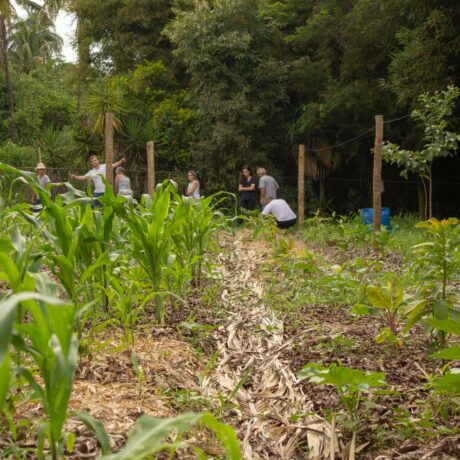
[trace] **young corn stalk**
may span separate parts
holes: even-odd
[[[28,355],[38,369],[39,380],[37,379],[32,368],[20,367],[14,371],[25,379],[42,403],[47,419],[40,427],[39,437],[46,434],[52,459],[56,460],[61,457],[64,447],[63,425],[67,417],[67,408],[73,383],[78,351],[78,340],[73,331],[76,318],[76,311],[73,305],[63,301],[57,297],[57,287],[43,277],[37,276],[37,286],[41,293],[24,292],[12,295],[0,301],[1,320],[0,325],[0,368],[3,372],[0,388],[0,411],[8,390],[8,384],[11,373],[10,349],[12,345],[16,352],[20,351]],[[31,319],[26,323],[17,320],[17,312],[21,304]],[[43,457],[43,442],[39,440],[39,457]]]

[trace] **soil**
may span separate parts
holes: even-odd
[[[217,270],[178,307],[169,306],[164,327],[155,326],[152,313],[142,319],[136,339],[135,353],[143,374],[136,374],[130,352],[122,347],[121,331],[110,328],[98,333],[88,345],[87,354],[81,355],[69,410],[70,416],[65,429],[76,434],[75,450],[65,458],[94,459],[100,455],[98,442],[74,414],[84,410],[103,423],[115,451],[122,447],[133,424],[143,413],[161,417],[171,417],[186,411],[222,410],[224,421],[234,426],[239,437],[244,459],[307,459],[307,451],[316,452],[316,458],[330,458],[331,413],[342,413],[339,398],[333,387],[316,385],[296,379],[295,374],[307,363],[314,362],[326,365],[335,362],[347,367],[385,372],[390,393],[371,397],[372,407],[363,413],[357,436],[357,459],[460,459],[459,413],[449,413],[449,401],[433,398],[426,387],[427,377],[436,373],[440,364],[430,357],[428,340],[419,328],[415,328],[399,349],[377,346],[374,339],[383,324],[378,318],[353,318],[343,307],[306,304],[293,314],[274,316],[267,306],[268,283],[283,283],[286,277],[276,264],[271,246],[262,238],[254,239],[248,230],[239,230],[236,235],[220,234],[220,252],[212,257]],[[29,402],[19,406],[15,419],[30,421],[29,429],[19,434],[18,445],[30,448],[29,458],[36,458],[34,432],[43,413],[39,404]],[[292,251],[299,252],[307,248],[336,263],[358,256],[379,260],[383,255],[376,250],[359,249],[352,253],[310,245],[297,236]],[[345,458],[351,437],[350,429],[337,423],[336,459]],[[221,458],[222,452],[213,442],[194,432],[194,440],[210,455]],[[402,260],[396,255],[386,255],[385,264],[397,272]],[[219,395],[229,398],[228,407],[220,408]],[[188,450],[177,454],[175,458],[194,458]],[[12,440],[0,437],[0,447],[4,447]],[[214,366],[208,371],[211,356],[217,357]],[[302,412],[307,414],[294,422],[294,416]],[[451,431],[440,435],[440,426]],[[232,398],[233,390],[240,383],[240,388]]]

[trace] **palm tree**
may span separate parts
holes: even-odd
[[[8,54],[8,30],[11,24],[11,20],[15,15],[15,10],[12,3],[12,0],[0,0],[0,59],[5,75],[5,79],[9,117],[8,123],[9,125],[10,136],[13,141],[17,141],[17,132],[14,120],[14,104],[12,87],[9,63]],[[16,0],[17,4],[24,7],[29,11],[38,11],[42,7],[32,0]]]
[[[24,20],[20,20],[13,25],[13,31],[10,37],[9,51],[12,59],[16,61],[20,70],[25,73],[29,73],[32,68],[38,63],[48,61],[57,55],[59,55],[62,48],[62,38],[51,29],[53,22],[44,23],[37,13]]]
[[[5,75],[5,80],[6,88],[9,119],[8,121],[10,136],[14,143],[17,139],[17,132],[14,120],[14,106],[13,95],[10,72],[8,56],[8,46],[7,23],[10,21],[11,17],[14,13],[14,9],[10,0],[0,0],[0,54],[1,62]]]

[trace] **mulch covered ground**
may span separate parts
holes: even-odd
[[[426,377],[435,372],[438,364],[429,355],[427,338],[415,327],[400,349],[392,350],[383,345],[376,345],[374,339],[382,325],[381,320],[367,317],[353,318],[343,307],[308,304],[302,305],[295,315],[279,313],[276,319],[264,305],[264,296],[270,283],[283,283],[284,277],[277,268],[272,249],[267,242],[244,230],[234,235],[222,235],[221,254],[212,257],[222,267],[199,289],[195,290],[179,308],[169,308],[165,327],[156,327],[149,316],[142,319],[136,342],[136,355],[142,370],[141,378],[134,371],[130,352],[121,349],[121,334],[111,328],[99,333],[89,345],[89,354],[80,357],[69,413],[84,410],[104,424],[115,450],[121,447],[135,421],[144,414],[167,418],[188,411],[217,410],[219,406],[218,392],[228,396],[248,368],[247,376],[235,398],[223,412],[225,421],[235,426],[246,459],[288,459],[307,458],[307,450],[316,448],[321,458],[329,458],[327,435],[331,413],[340,411],[342,405],[333,387],[313,385],[293,377],[307,363],[314,362],[326,365],[336,361],[344,366],[386,373],[389,389],[399,393],[376,396],[372,400],[373,406],[364,412],[357,439],[358,459],[460,459],[459,414],[449,413],[449,401],[432,398],[426,387]],[[93,459],[99,456],[97,439],[72,415],[66,425],[66,430],[76,433],[75,451],[66,458]],[[332,247],[312,249],[338,264],[351,257],[367,257],[377,259],[382,256],[378,251],[361,249],[347,254]],[[28,403],[19,406],[16,419],[39,420],[42,414],[39,404]],[[223,452],[202,433],[193,432],[193,439],[209,454],[220,458]],[[36,427],[20,435],[18,444],[31,449],[28,458],[34,458]],[[351,432],[339,424],[337,428],[341,449],[336,458],[342,458]],[[385,263],[397,272],[401,263],[400,256],[394,255],[385,257]],[[302,411],[301,405],[312,421],[293,421],[291,415]],[[189,451],[182,451],[176,458],[194,458]],[[206,368],[213,353],[218,358],[211,369]],[[299,239],[295,246],[300,251],[306,244]],[[316,434],[307,423],[316,423]],[[0,446],[6,446],[8,439],[0,439]]]

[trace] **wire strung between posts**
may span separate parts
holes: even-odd
[[[337,148],[352,142],[375,130],[375,127],[372,127],[358,135],[348,140],[338,144],[331,146],[327,146],[319,148],[313,149],[305,148],[305,151],[314,152],[316,152],[328,149],[332,149]],[[403,116],[398,118],[385,121],[384,120],[384,124],[387,124],[402,120],[411,116],[411,114],[407,114]]]

